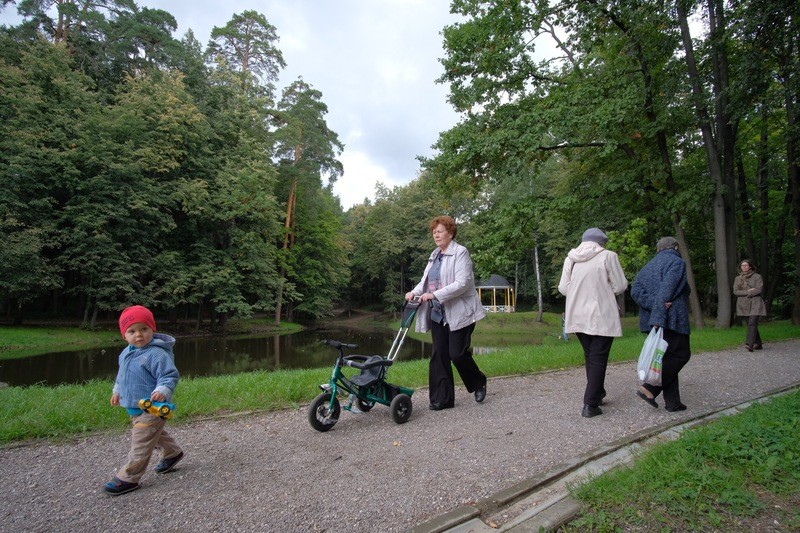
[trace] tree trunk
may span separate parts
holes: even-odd
[[[283,250],[286,255],[293,241],[290,237],[295,196],[298,181],[294,179],[290,187],[289,198],[287,202],[287,210],[285,222]],[[284,266],[281,266],[280,273],[280,280],[276,298],[276,303],[274,319],[274,324],[279,327],[282,308],[282,299],[284,287],[286,270]]]
[[[726,268],[730,279],[735,278],[738,262],[738,226],[736,214],[736,195],[735,155],[738,124],[729,111],[729,85],[728,62],[726,45],[727,33],[724,14],[724,8],[722,0],[709,0],[707,8],[710,31],[711,52],[716,123],[716,151],[722,171],[724,185],[722,192],[725,220],[727,259]]]
[[[758,165],[756,177],[756,188],[759,200],[759,207],[763,220],[767,220],[770,208],[769,201],[769,153],[768,140],[769,136],[767,106],[761,105],[761,128],[758,152]],[[758,267],[762,273],[768,276],[772,270],[769,251],[771,242],[768,224],[762,222],[760,229],[758,251]],[[775,236],[774,242],[783,242],[783,230]],[[779,220],[779,225],[785,225],[785,216]],[[779,245],[775,248],[776,254],[781,250]],[[765,287],[770,285],[765,278]],[[768,313],[770,304],[767,300]]]
[[[691,292],[689,300],[690,310],[692,316],[695,329],[701,329],[705,326],[702,310],[697,292],[695,279],[694,277],[691,258],[683,229],[680,223],[680,217],[677,215],[673,215],[673,226],[676,240],[678,241],[680,255],[684,260],[686,267],[687,281],[689,285]]]
[[[88,324],[89,316],[89,312],[91,308],[92,304],[91,303],[91,298],[87,298],[86,303],[84,308],[84,312],[82,320],[82,325],[84,326]]]
[[[739,201],[741,208],[742,223],[741,226],[744,237],[745,251],[745,256],[756,261],[754,236],[752,230],[752,219],[751,214],[753,210],[751,207],[747,190],[747,181],[743,162],[740,154],[737,158],[738,191]],[[737,265],[738,263],[738,247],[730,251],[732,256],[735,250],[737,253]],[[758,264],[759,268],[764,264],[759,262]]]
[[[18,326],[23,325],[23,304],[21,299],[17,300],[17,305],[16,310],[13,321],[13,325]]]
[[[723,328],[730,327],[732,312],[731,286],[728,268],[728,258],[724,192],[724,179],[713,137],[711,124],[703,102],[703,94],[695,60],[685,5],[680,1],[676,3],[679,23],[683,40],[687,70],[691,83],[695,110],[698,120],[698,126],[702,134],[708,162],[709,172],[715,186],[713,205],[714,221],[715,256],[715,268],[717,276],[717,312],[716,327]]]
[[[687,280],[690,288],[689,303],[695,329],[702,329],[705,324],[702,310],[694,276],[692,263],[686,238],[681,223],[681,214],[675,210],[672,214],[672,220],[675,237],[679,244],[679,250],[686,266]],[[672,170],[671,159],[666,136],[663,129],[659,129],[656,135],[657,143],[666,179],[667,187],[671,195],[675,196],[677,192]],[[648,116],[652,124],[656,122],[655,112],[649,111]],[[648,85],[647,100],[651,100],[650,88]]]
[[[285,267],[281,266],[279,276],[279,282],[276,297],[276,304],[274,316],[274,324],[278,327],[280,324],[281,315],[282,309],[282,299],[284,287],[285,279],[284,280],[285,272]]]
[[[537,284],[537,305],[538,309],[536,321],[540,324],[543,320],[543,299],[541,281],[539,265],[538,246],[538,240],[535,235],[534,256],[534,262],[535,272]]]
[[[649,66],[642,50],[637,44],[636,48],[641,70],[643,77],[645,103],[644,110],[649,123],[656,128],[655,136],[664,174],[666,179],[667,189],[672,196],[676,195],[677,191],[673,175],[669,145],[666,134],[658,119],[654,102],[652,77]],[[703,315],[693,273],[692,265],[684,233],[680,225],[681,217],[677,209],[672,215],[675,237],[678,241],[681,252],[686,264],[687,278],[690,288],[689,300],[691,313],[694,319],[695,328],[699,329],[704,327]],[[604,10],[621,30],[630,36],[628,28],[608,11]],[[632,160],[636,159],[635,153],[629,146],[622,147]]]
[[[790,189],[786,191],[783,205],[776,232],[775,239],[773,244],[774,252],[771,263],[771,268],[767,276],[769,283],[765,283],[766,291],[764,297],[768,314],[771,312],[771,305],[781,280],[783,260],[782,250],[787,228],[787,221],[790,217],[792,201],[792,193]]]
[[[296,194],[298,183],[297,177],[293,177],[291,184],[289,194],[287,201],[287,208],[285,220],[285,231],[283,247],[285,255],[295,239],[290,238],[293,222],[293,215],[296,202]],[[279,326],[280,322],[282,307],[282,300],[286,273],[285,266],[281,266],[279,286],[276,297],[276,302],[274,320],[274,325]],[[296,165],[302,157],[302,147],[298,141],[294,151],[294,164]],[[302,140],[302,131],[300,137]]]
[[[787,140],[788,182],[791,195],[791,216],[793,227],[793,236],[795,248],[795,280],[800,280],[800,167],[798,165],[798,149],[796,128],[795,103],[798,95],[792,90],[793,85],[788,78],[785,83],[785,99],[787,122]],[[800,281],[796,285],[792,317],[792,324],[800,326]],[[793,41],[798,38],[794,35]],[[794,50],[794,45],[790,48]]]

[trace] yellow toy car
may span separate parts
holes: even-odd
[[[146,412],[164,419],[168,419],[172,418],[172,412],[175,408],[175,405],[171,403],[161,402],[155,402],[146,398],[139,400],[138,404],[139,408]]]

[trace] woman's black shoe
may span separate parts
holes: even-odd
[[[645,393],[640,390],[636,392],[638,396],[652,406],[656,408],[658,408],[658,404],[655,400],[654,398],[648,397]]]
[[[483,385],[483,386],[479,388],[474,392],[475,400],[475,401],[479,403],[483,401],[485,399],[486,393],[486,384]]]
[[[582,412],[582,416],[586,418],[590,418],[602,414],[602,410],[598,407],[594,407],[584,404]]]
[[[677,404],[679,405],[673,406],[665,406],[665,408],[668,412],[672,412],[685,411],[687,408],[687,406],[681,403]]]
[[[453,403],[445,404],[432,402],[429,406],[429,409],[435,411],[446,409],[455,407]]]

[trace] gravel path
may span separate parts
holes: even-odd
[[[414,412],[408,424],[397,425],[391,421],[386,407],[378,405],[366,415],[343,412],[338,424],[328,433],[316,433],[307,422],[305,408],[171,426],[171,430],[188,454],[175,472],[164,475],[146,474],[138,491],[112,498],[100,490],[124,458],[130,441],[123,435],[95,435],[67,444],[41,443],[0,448],[0,531],[230,531],[244,532],[345,531],[352,532],[403,531],[454,508],[483,498],[602,445],[666,422],[694,417],[700,412],[734,404],[778,388],[800,384],[800,340],[767,344],[763,351],[749,353],[743,349],[695,355],[682,372],[682,399],[690,408],[683,414],[650,407],[635,395],[635,362],[609,366],[606,387],[609,393],[603,415],[586,420],[579,415],[585,377],[582,369],[489,380],[487,401],[478,405],[463,388],[456,391],[456,409],[434,412],[427,409],[427,389],[414,392]]]

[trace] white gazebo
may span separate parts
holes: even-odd
[[[476,288],[483,306],[486,311],[495,313],[500,312],[506,312],[510,313],[515,311],[515,297],[513,288],[506,279],[501,276],[492,274],[488,279],[477,284]],[[490,303],[486,302],[491,295]]]

